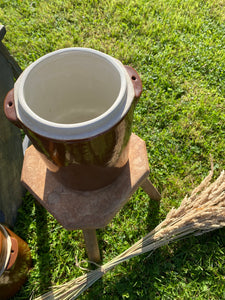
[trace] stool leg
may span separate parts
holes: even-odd
[[[89,260],[97,263],[101,261],[99,248],[96,234],[96,230],[94,229],[84,229],[83,232],[83,234],[85,242],[87,252]]]
[[[141,186],[146,193],[148,194],[151,199],[156,201],[160,201],[161,197],[160,193],[158,191],[153,185],[149,179],[145,179],[143,183],[142,182]]]

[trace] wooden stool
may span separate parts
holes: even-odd
[[[152,184],[148,178],[149,172],[149,167],[145,142],[133,133],[130,140],[129,160],[124,171],[112,184],[100,189],[92,191],[80,191],[67,188],[57,181],[52,173],[47,168],[38,151],[32,145],[26,150],[24,160],[21,178],[22,182],[29,192],[37,199],[39,203],[47,209],[63,227],[69,230],[82,229],[85,241],[87,253],[90,261],[99,262],[100,256],[98,244],[96,236],[96,229],[104,227],[109,223],[119,210],[123,207],[134,192],[141,186],[151,199],[158,201],[162,198],[158,191]]]

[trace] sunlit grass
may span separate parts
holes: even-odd
[[[75,46],[93,48],[109,54],[136,69],[142,78],[143,92],[135,111],[133,131],[146,142],[151,173],[151,181],[157,186],[163,197],[160,208],[140,189],[133,196],[129,202],[105,228],[98,231],[103,262],[108,261],[126,249],[143,236],[165,217],[172,206],[178,207],[181,200],[188,193],[207,175],[210,168],[210,156],[213,157],[216,177],[225,166],[224,150],[225,128],[224,98],[225,94],[225,36],[224,13],[225,1],[171,0],[81,1],[44,1],[0,0],[0,22],[6,26],[7,32],[4,42],[23,69],[42,55],[60,48]],[[161,249],[148,258],[144,257],[136,258],[118,267],[96,284],[80,298],[85,299],[225,299],[225,231],[221,230],[198,238],[192,238]],[[31,248],[34,266],[27,283],[15,299],[28,299],[32,293],[39,295],[55,284],[65,282],[83,273],[76,265],[76,260],[81,261],[86,259],[84,244],[81,231],[68,232],[59,225],[50,214],[36,204],[32,196],[27,196],[19,213],[15,231],[28,242]],[[82,263],[81,266],[87,267],[87,263]]]

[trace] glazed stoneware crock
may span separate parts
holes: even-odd
[[[80,190],[91,190],[103,187],[113,182],[123,170],[128,161],[129,141],[131,133],[134,109],[137,101],[142,91],[141,81],[136,71],[132,68],[124,65],[116,59],[99,51],[87,48],[66,48],[47,54],[30,65],[21,75],[16,82],[14,88],[6,96],[4,104],[4,110],[8,119],[16,125],[24,130],[37,150],[41,153],[50,171],[54,173],[58,180],[69,187]]]
[[[24,241],[13,232],[5,226],[0,223],[0,299],[3,300],[11,299],[19,290],[26,280],[28,275],[29,270],[31,269],[32,263],[30,251],[29,247],[25,241]]]

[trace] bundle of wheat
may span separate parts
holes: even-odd
[[[152,231],[124,252],[109,262],[97,269],[68,282],[69,283],[54,287],[52,291],[45,294],[35,299],[37,300],[44,299],[56,299],[75,299],[83,292],[106,273],[117,265],[135,256],[148,252],[152,252],[156,249],[172,242],[191,235],[199,235],[225,226],[225,174],[223,170],[220,175],[214,183],[209,184],[213,174],[212,170],[207,177],[202,182],[192,193],[190,197],[185,197],[178,209],[172,209],[168,214],[165,220],[161,223]]]

